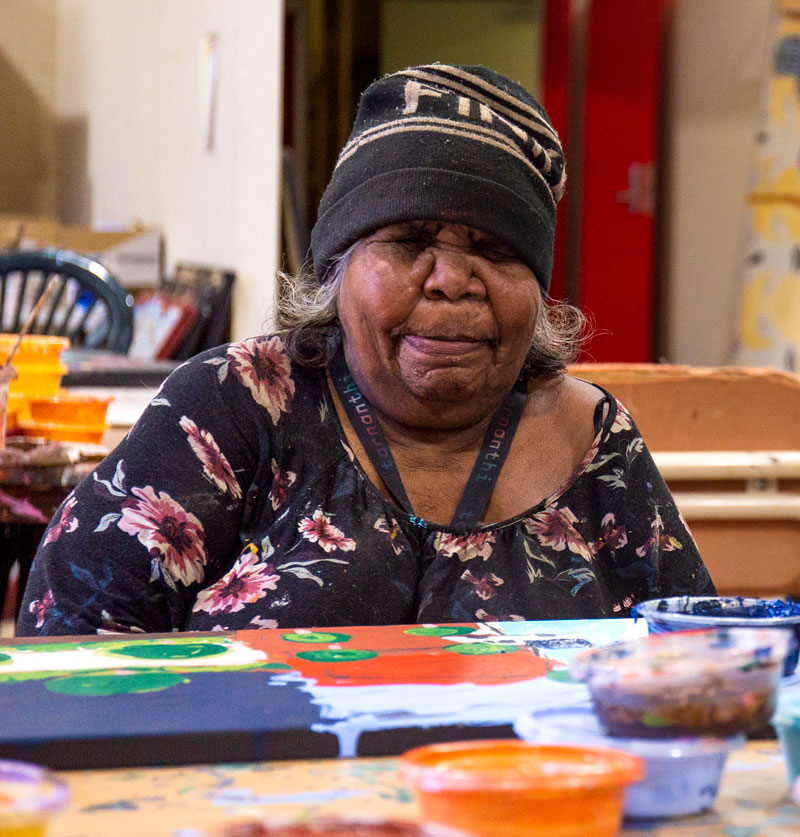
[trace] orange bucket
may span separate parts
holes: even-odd
[[[399,776],[415,790],[424,819],[463,830],[479,837],[613,837],[620,827],[626,786],[643,777],[643,762],[639,757],[610,748],[537,744],[512,740],[486,740],[424,746],[405,752],[398,761]]]

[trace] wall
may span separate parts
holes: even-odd
[[[388,73],[413,65],[435,61],[462,64],[481,63],[507,75],[537,95],[540,85],[540,1],[527,0],[406,0],[381,0],[381,40],[380,51],[381,73]]]
[[[0,0],[0,109],[3,139],[0,157],[0,212],[31,213],[56,211],[56,187],[55,164],[57,135],[53,101],[56,75],[56,0]]]
[[[6,61],[14,60],[12,44],[15,36],[36,55],[55,55],[55,71],[31,73],[52,89],[49,119],[58,124],[55,154],[42,147],[35,152],[53,160],[49,176],[59,197],[55,208],[65,222],[126,225],[139,221],[164,228],[169,268],[177,261],[195,261],[235,269],[238,275],[233,316],[234,337],[242,337],[261,332],[272,299],[278,250],[283,3],[277,0],[61,0],[0,0],[0,53]],[[219,36],[219,76],[215,142],[212,151],[206,147],[205,119],[201,99],[200,49],[209,34]],[[54,8],[56,27],[43,30],[50,43],[41,43],[37,20]],[[40,199],[38,212],[53,208]],[[8,18],[15,23],[15,33],[4,26]]]
[[[671,363],[713,365],[727,363],[738,309],[738,270],[744,242],[745,200],[754,153],[772,0],[676,0],[668,60],[665,172],[663,187],[666,203],[663,275],[667,282],[663,297],[663,357]]]

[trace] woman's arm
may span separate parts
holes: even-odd
[[[16,631],[20,635],[92,633],[98,631],[179,631],[206,577],[218,572],[219,563],[232,563],[239,551],[239,523],[265,434],[259,431],[260,410],[238,376],[227,373],[230,361],[223,347],[200,356],[179,367],[166,381],[128,436],[64,502],[46,530],[33,563]]]

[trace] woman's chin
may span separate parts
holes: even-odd
[[[491,381],[485,373],[462,368],[430,370],[425,376],[402,376],[405,387],[412,396],[415,403],[407,412],[408,422],[417,425],[428,421],[432,427],[456,427],[481,420],[488,414],[492,413],[503,396],[504,392],[496,392],[496,381]],[[403,401],[399,398],[398,405]],[[397,419],[403,420],[398,414]]]

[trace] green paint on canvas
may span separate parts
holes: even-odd
[[[338,643],[350,641],[351,636],[347,634],[328,632],[308,632],[306,633],[287,633],[282,635],[284,640],[292,642],[305,643]]]
[[[407,629],[404,633],[410,635],[435,637],[452,636],[471,634],[475,632],[475,628],[464,626],[434,626],[430,627],[420,626]]]
[[[517,646],[499,645],[482,642],[475,642],[471,643],[456,644],[444,646],[444,650],[465,655],[484,655],[506,653],[514,652],[519,650]]]
[[[567,669],[560,669],[555,671],[551,671],[546,674],[547,679],[557,682],[568,683],[574,683],[578,682],[571,677]]]
[[[228,648],[223,645],[211,643],[200,643],[196,642],[183,644],[163,643],[154,643],[127,645],[110,649],[108,653],[116,655],[141,659],[162,660],[195,658],[220,655],[227,652]]]
[[[374,658],[378,656],[377,652],[364,649],[325,649],[305,652],[299,652],[296,656],[305,660],[313,662],[344,662],[359,661]]]
[[[50,679],[45,685],[48,691],[65,695],[105,696],[109,695],[143,693],[165,690],[182,682],[190,682],[184,676],[166,671],[148,671],[120,674],[96,673],[75,675]]]

